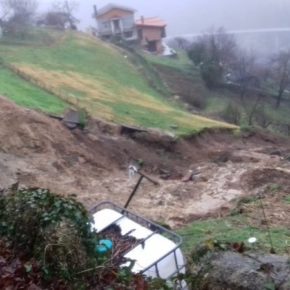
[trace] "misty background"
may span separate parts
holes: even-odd
[[[93,18],[93,6],[97,5],[98,9],[110,3],[128,6],[136,9],[136,18],[157,16],[163,19],[168,23],[167,30],[167,37],[184,36],[191,40],[195,40],[190,36],[206,32],[211,28],[223,27],[228,31],[233,31],[257,29],[290,28],[290,4],[290,0],[183,0],[179,1],[159,0],[118,0],[114,1],[98,0],[75,0],[78,4],[78,8],[75,14],[81,22],[78,26],[80,30],[86,31],[90,27],[97,27],[96,22]],[[287,31],[274,31],[270,33],[239,34],[234,36],[243,48],[257,52],[262,58],[284,49],[290,49],[290,29]],[[41,11],[47,10],[57,0],[42,0],[39,9]]]
[[[93,9],[93,5],[97,5],[99,9],[109,3],[119,4],[129,6],[137,10],[136,17],[143,15],[146,17],[157,16],[167,21],[168,27],[167,31],[169,36],[174,36],[199,33],[206,30],[212,26],[218,27],[223,26],[228,30],[237,30],[282,27],[290,27],[290,0],[185,0],[179,1],[157,0],[119,0],[113,1],[99,0],[81,0],[79,4],[77,15],[81,21],[80,28],[84,29],[90,26],[97,26],[92,17]],[[55,0],[42,0],[40,9],[46,9]]]

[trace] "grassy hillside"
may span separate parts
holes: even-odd
[[[66,107],[66,102],[86,109],[93,117],[102,118],[109,121],[147,127],[159,128],[172,131],[172,127],[177,128],[177,134],[187,134],[200,131],[206,128],[219,127],[231,127],[230,125],[205,118],[188,114],[175,104],[168,101],[151,88],[140,72],[138,68],[131,63],[126,56],[112,46],[82,34],[68,33],[66,34],[50,34],[51,40],[48,46],[47,41],[27,43],[15,43],[3,40],[0,46],[0,56],[5,65],[3,69],[3,74],[8,74],[7,68],[15,74],[8,79],[7,83],[21,91],[20,87],[14,85],[19,82],[24,86],[28,86],[27,82],[20,82],[18,75],[34,85],[35,89],[31,94],[26,94],[21,98],[15,96],[15,92],[11,90],[6,92],[1,85],[0,93],[12,98],[18,103],[30,107],[59,112]],[[37,104],[34,99],[27,101],[27,95],[38,96],[51,104],[50,110],[46,108],[47,104],[41,102]],[[62,101],[58,100],[61,105],[57,106],[56,99],[52,95],[58,96]],[[40,87],[51,94],[40,92]]]
[[[160,58],[153,56],[146,56],[147,60],[154,66],[163,80],[168,85],[169,89],[173,95],[179,95],[183,101],[191,105],[196,110],[205,115],[214,118],[220,118],[233,123],[237,121],[240,126],[249,126],[249,117],[253,111],[252,125],[266,128],[277,133],[289,134],[288,129],[290,122],[289,116],[290,114],[290,101],[289,96],[285,94],[282,104],[279,109],[275,109],[275,94],[278,94],[274,90],[264,89],[264,96],[259,102],[256,108],[254,109],[258,96],[253,93],[248,95],[244,102],[241,100],[238,88],[234,89],[229,87],[210,89],[206,87],[201,77],[199,69],[192,64],[184,52],[181,52],[178,59]]]
[[[233,216],[217,219],[210,219],[202,221],[198,221],[180,230],[179,233],[183,238],[184,242],[183,247],[185,252],[188,253],[195,247],[211,241],[215,241],[215,240],[226,243],[243,242],[247,243],[247,240],[251,237],[256,237],[259,242],[254,248],[268,252],[270,251],[271,247],[269,240],[268,232],[264,228],[251,225],[251,221],[244,215],[239,215],[237,216]],[[288,245],[290,241],[289,235],[290,231],[282,226],[279,227],[271,227],[271,236],[275,250],[280,253],[284,253],[288,251]]]
[[[44,111],[48,113],[52,113],[61,114],[69,105],[59,98],[51,94],[46,92],[30,83],[22,79],[9,70],[2,67],[0,70],[0,77],[1,87],[0,89],[1,95],[8,96],[12,100],[21,106],[22,106],[34,109],[38,109]]]

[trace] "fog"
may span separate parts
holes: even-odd
[[[183,0],[179,1],[163,0],[113,0],[113,3],[131,7],[136,9],[136,17],[144,16],[146,17],[157,16],[163,19],[168,23],[167,34],[169,37],[189,35],[202,33],[206,31],[210,28],[223,26],[228,31],[259,29],[286,28],[290,28],[290,0]],[[255,51],[262,55],[268,55],[274,53],[278,50],[290,48],[290,32],[285,32],[261,33],[246,35],[236,34],[236,40],[247,49]],[[98,10],[112,1],[102,0],[74,0],[79,3],[76,15],[80,20],[79,29],[84,30],[91,26],[96,27],[96,21],[92,18],[93,10],[93,5],[97,5]],[[39,0],[41,4],[39,9],[43,11],[57,1],[55,0]]]
[[[117,0],[112,3],[129,6],[137,10],[137,17],[141,15],[148,16],[159,16],[168,22],[168,35],[172,36],[179,35],[197,33],[204,31],[210,27],[214,26],[216,27],[223,26],[228,30],[238,30],[262,28],[285,27],[290,27],[290,0],[183,0],[179,1],[161,0]],[[79,0],[78,16],[81,21],[80,27],[84,29],[89,26],[94,26],[96,25],[92,17],[94,3],[100,8],[111,1],[99,0]],[[41,9],[47,8],[53,0],[42,0]]]

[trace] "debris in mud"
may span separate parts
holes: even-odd
[[[63,120],[62,120],[65,126],[70,129],[74,129],[81,125],[81,113],[78,111],[71,109],[65,113]]]
[[[120,129],[120,135],[133,136],[135,135],[133,134],[139,133],[148,132],[148,130],[136,127],[130,126],[122,125]]]
[[[270,151],[270,155],[277,156],[282,156],[282,152],[279,150],[275,150],[271,152]]]
[[[231,157],[231,156],[230,152],[224,151],[225,152],[220,152],[213,160],[213,162],[218,164],[223,163],[225,163],[229,161]]]
[[[160,169],[159,171],[160,175],[160,178],[164,180],[168,180],[171,176],[171,172],[168,170],[164,169]]]
[[[258,290],[271,289],[289,289],[290,276],[289,273],[290,268],[288,258],[287,256],[256,254],[242,254],[236,251],[222,250],[205,255],[201,258],[195,269],[193,269],[192,281],[196,281],[192,289],[199,289],[203,290],[208,289],[215,289],[226,290],[237,289],[250,290],[254,289]],[[217,284],[219,288],[215,288]]]
[[[280,169],[282,170],[271,168],[266,168],[262,169],[256,169],[250,172],[247,172],[242,178],[244,182],[250,189],[254,189],[264,187],[270,184],[275,185],[279,185],[279,186],[284,188],[285,191],[289,191],[290,187],[290,173],[286,170]]]
[[[278,141],[271,145],[258,136],[249,139],[233,137],[231,133],[209,132],[185,139],[178,139],[155,132],[134,132],[133,136],[120,135],[120,126],[103,122],[99,120],[90,120],[87,129],[83,131],[79,130],[69,131],[61,123],[35,111],[28,111],[17,106],[4,98],[0,98],[0,145],[1,149],[0,158],[0,187],[6,188],[17,181],[28,187],[44,187],[65,195],[76,193],[78,199],[89,209],[93,203],[108,199],[118,203],[123,203],[132,189],[132,183],[128,182],[127,171],[130,160],[139,159],[146,161],[143,170],[148,173],[160,178],[160,187],[156,188],[145,182],[140,189],[139,197],[132,205],[132,209],[137,209],[142,215],[158,220],[170,221],[171,226],[184,225],[192,214],[199,217],[214,215],[233,198],[245,195],[254,195],[260,190],[270,186],[270,191],[275,192],[281,186],[279,176],[266,178],[266,187],[263,176],[255,178],[256,170],[267,168],[289,168],[290,152],[288,141]],[[203,172],[200,176],[194,176],[194,184],[180,182],[190,168]],[[282,180],[283,193],[290,193],[289,175]],[[281,150],[282,157],[269,154]],[[183,221],[175,221],[173,217],[180,217]]]
[[[193,170],[189,170],[187,174],[183,177],[182,181],[185,182],[189,182],[194,180],[194,177],[200,174],[200,172],[196,172]]]
[[[127,262],[127,260],[123,256],[143,241],[138,240],[134,237],[129,235],[133,232],[131,231],[129,232],[123,235],[122,236],[121,229],[118,225],[114,224],[113,224],[101,232],[101,236],[112,241],[113,243],[113,248],[112,255],[111,259],[113,266],[117,267]]]

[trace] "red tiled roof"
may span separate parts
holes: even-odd
[[[142,18],[136,21],[136,25],[138,26],[142,26],[159,27],[163,27],[167,26],[167,23],[164,21],[156,17],[151,17],[153,18]]]

